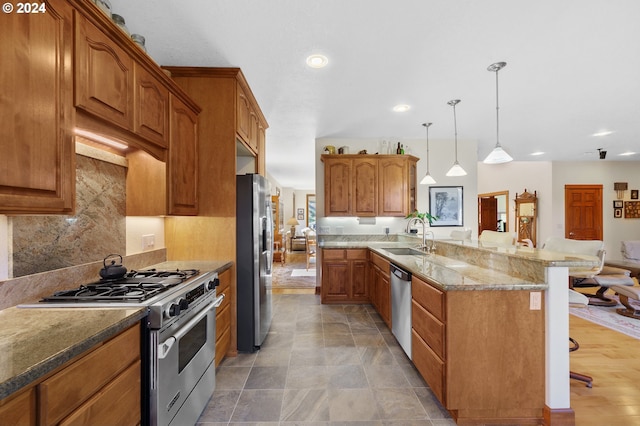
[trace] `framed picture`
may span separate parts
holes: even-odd
[[[434,216],[439,218],[433,222],[432,227],[457,226],[463,226],[463,186],[448,186],[446,187],[429,187],[429,213]]]
[[[636,188],[635,190],[631,190],[630,195],[631,193],[630,198],[633,200],[637,200],[639,197],[639,192]]]
[[[304,215],[302,214],[298,214],[297,216],[297,220],[304,220]]]
[[[626,201],[624,204],[624,217],[627,218],[640,218],[640,201]]]
[[[614,209],[623,208],[623,200],[615,200],[614,199],[613,204]]]
[[[615,208],[614,211],[614,218],[622,218],[623,209],[621,208]]]
[[[300,215],[304,216],[304,208],[298,208],[297,210],[297,214]]]

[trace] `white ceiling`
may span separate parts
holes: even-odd
[[[479,160],[485,157],[496,142],[495,73],[486,70],[491,63],[503,61],[509,64],[499,73],[500,143],[518,161],[577,161],[598,159],[598,147],[608,151],[605,161],[640,160],[640,154],[621,158],[620,152],[640,151],[640,2],[636,0],[188,0],[174,1],[140,0],[111,0],[113,12],[123,16],[131,32],[146,36],[148,53],[161,65],[241,67],[270,126],[267,135],[267,171],[285,187],[314,189],[315,138],[381,138],[410,139],[425,138],[421,122],[431,121],[430,138],[453,140],[453,114],[447,100],[462,99],[456,109],[459,139],[477,139]],[[305,66],[306,56],[319,52],[329,57],[329,65],[320,71]],[[411,111],[402,114],[391,111],[398,102],[411,105]],[[608,136],[595,137],[591,134],[607,129],[616,132]],[[547,154],[532,158],[531,151],[543,150]]]

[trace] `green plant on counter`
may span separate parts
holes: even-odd
[[[434,221],[438,220],[438,217],[432,215],[428,212],[421,213],[417,210],[415,210],[415,211],[406,216],[405,219],[416,218],[422,219],[424,221],[428,221],[430,226],[433,222]]]

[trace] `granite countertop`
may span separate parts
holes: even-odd
[[[436,253],[421,255],[395,255],[384,248],[417,247],[416,242],[342,240],[340,241],[325,241],[318,244],[322,248],[367,248],[380,255],[401,268],[421,278],[428,280],[445,291],[460,290],[544,290],[549,286],[542,280],[534,281],[501,271],[497,268],[483,267],[458,259],[437,254],[440,244],[449,244],[453,246],[464,244],[465,248],[475,250],[487,257],[530,262],[540,268],[556,266],[579,267],[587,268],[594,266],[594,259],[584,258],[548,251],[523,247],[495,247],[483,246],[478,242],[464,241],[466,242],[436,240]]]
[[[145,307],[125,308],[24,308],[11,307],[0,311],[0,400],[25,387],[96,345],[118,334],[146,317],[148,309]]]
[[[220,273],[234,265],[232,261],[218,261],[214,260],[210,261],[186,261],[167,261],[145,267],[144,269],[172,270],[177,269],[198,269],[201,273],[205,272],[216,271]]]

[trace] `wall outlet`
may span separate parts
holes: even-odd
[[[389,227],[385,227],[384,230],[386,236],[388,236],[390,231],[390,228]]]
[[[531,292],[530,295],[530,310],[541,310],[541,292]]]
[[[155,245],[155,234],[147,234],[142,236],[142,251],[146,251],[154,249]]]

